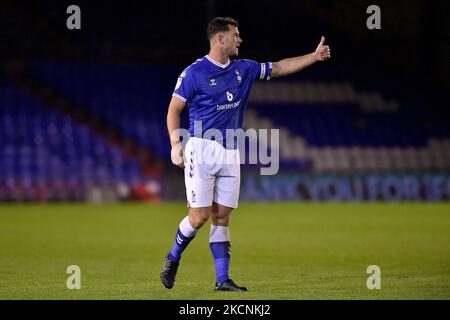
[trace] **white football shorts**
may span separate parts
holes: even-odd
[[[190,137],[185,147],[184,153],[185,169],[185,182],[188,205],[193,208],[208,207],[214,202],[227,207],[237,208],[240,188],[240,158],[239,149],[226,149],[216,141],[194,137]]]

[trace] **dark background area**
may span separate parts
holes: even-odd
[[[211,299],[261,299],[273,305],[273,315],[286,306],[274,301],[302,299],[396,299],[449,299],[450,241],[450,110],[448,101],[450,85],[449,0],[195,0],[56,0],[0,0],[0,299],[163,299],[202,299],[198,306]],[[259,164],[242,163],[239,188],[239,208],[232,215],[233,258],[231,268],[233,279],[250,288],[248,295],[215,295],[212,258],[206,259],[208,230],[199,233],[183,259],[176,287],[168,294],[158,279],[162,263],[192,195],[185,191],[184,171],[172,164],[170,142],[166,122],[167,109],[175,84],[182,70],[207,53],[206,25],[213,16],[231,16],[238,20],[243,41],[239,57],[266,62],[313,52],[323,34],[332,51],[332,58],[287,78],[255,82],[244,115],[244,129],[278,130],[281,136],[268,149],[264,135],[259,137]],[[367,7],[373,3],[381,7],[381,31],[366,28]],[[276,175],[262,175],[261,150],[268,150],[280,167]],[[67,6],[75,4],[81,8],[81,30],[67,30]],[[81,267],[81,290],[68,290],[74,275],[68,266]],[[372,290],[370,283],[380,274],[371,267],[380,267],[383,290]],[[171,311],[163,310],[181,315],[179,305]],[[186,120],[188,112],[186,107],[181,116]]]
[[[184,199],[184,187],[175,183],[182,172],[171,164],[169,140],[165,123],[168,104],[178,75],[190,64],[207,53],[209,48],[206,33],[207,21],[216,16],[231,16],[237,20],[243,42],[239,57],[265,62],[306,54],[314,51],[323,34],[332,50],[332,59],[280,80],[272,81],[259,92],[267,93],[279,84],[287,89],[274,94],[280,101],[253,100],[248,106],[260,117],[273,120],[274,125],[304,140],[308,154],[298,155],[302,148],[285,139],[281,150],[295,151],[297,155],[285,155],[280,168],[303,173],[396,172],[448,172],[450,165],[449,112],[450,30],[448,20],[450,1],[383,1],[349,0],[344,1],[276,0],[120,1],[88,0],[66,1],[22,1],[4,0],[0,6],[0,115],[3,121],[0,130],[0,186],[12,201],[24,199],[58,200],[79,193],[74,199],[85,199],[90,189],[105,186],[115,188],[122,182],[140,194],[148,179],[162,178],[149,187],[177,185],[177,189],[162,192],[164,199]],[[381,8],[381,30],[369,30],[366,25],[368,7],[375,4]],[[66,12],[68,7],[75,4],[81,8],[81,30],[69,30],[65,24],[71,13]],[[313,98],[300,101],[291,98],[299,94],[314,94]],[[188,113],[183,112],[180,126],[187,127]],[[41,189],[52,195],[38,196],[32,193]],[[318,154],[331,145],[333,154]],[[373,153],[351,153],[356,147]],[[43,154],[42,159],[35,161],[39,151]],[[301,187],[286,185],[291,190]],[[270,199],[259,193],[259,198]],[[261,118],[254,118],[258,125]]]
[[[270,0],[248,1],[150,1],[7,1],[2,1],[0,37],[0,56],[4,61],[12,59],[42,59],[87,60],[98,62],[129,63],[147,63],[155,65],[175,65],[183,68],[208,50],[205,31],[208,20],[215,16],[232,16],[240,22],[240,29],[244,43],[241,52],[241,57],[264,61],[272,61],[309,52],[314,49],[322,35],[326,36],[326,42],[332,47],[333,59],[325,66],[318,66],[336,73],[358,72],[366,76],[368,81],[388,81],[395,76],[395,81],[410,84],[449,86],[449,28],[447,16],[450,6],[448,1],[427,1],[423,0],[407,1],[276,1]],[[76,3],[81,9],[82,30],[68,30],[66,26],[66,7]],[[381,30],[370,30],[366,29],[367,7],[376,3],[381,9]],[[409,89],[400,83],[405,90]]]

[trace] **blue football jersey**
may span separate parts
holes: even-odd
[[[253,82],[258,79],[269,80],[272,69],[272,63],[260,63],[247,59],[229,61],[225,64],[218,63],[207,55],[199,59],[184,70],[178,78],[173,95],[186,102],[189,110],[189,134],[194,137],[194,123],[196,126],[195,135],[204,138],[211,138],[203,134],[210,129],[216,129],[220,131],[223,139],[221,143],[228,147],[237,148],[236,143],[227,143],[227,129],[238,129],[242,127],[243,115]],[[202,123],[199,131],[198,123]]]

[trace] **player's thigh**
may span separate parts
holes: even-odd
[[[238,150],[233,151],[227,150],[227,154],[231,154],[233,162],[229,163],[226,163],[220,173],[216,178],[215,185],[214,202],[225,207],[232,208],[237,208],[238,204],[240,188],[240,171],[239,154]]]
[[[197,176],[189,176],[189,173],[185,174],[186,197],[190,208],[201,208],[213,206],[212,205],[214,194],[214,177],[208,177],[204,178]]]
[[[215,176],[211,174],[210,170],[198,157],[198,151],[195,144],[191,142],[191,138],[187,144],[185,150],[185,183],[187,200],[190,208],[203,208],[212,206],[212,203],[214,194]]]
[[[214,199],[213,201],[219,205],[233,209],[237,208],[238,204],[240,188],[240,177],[232,177],[225,176],[227,177],[216,177],[216,182],[215,186]]]

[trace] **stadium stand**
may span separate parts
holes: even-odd
[[[431,123],[422,122],[424,109],[419,106],[400,107],[397,101],[384,99],[381,92],[361,92],[347,81],[326,82],[292,81],[275,81],[268,83],[256,83],[253,89],[245,123],[248,128],[281,128],[280,147],[282,168],[337,172],[345,173],[351,170],[366,171],[408,171],[445,170],[450,168],[450,162],[447,132],[450,116],[444,114],[430,118]],[[61,96],[73,100],[75,105],[82,106],[91,113],[102,117],[107,124],[120,130],[123,136],[152,151],[157,158],[168,161],[170,149],[165,126],[165,113],[177,71],[173,69],[166,70],[136,65],[113,66],[82,63],[40,63],[30,64],[30,74],[58,92]],[[184,128],[188,124],[184,116]]]
[[[48,62],[46,63],[31,63],[30,68],[30,74],[47,86],[57,91],[60,96],[71,100],[77,106],[94,115],[103,119],[109,126],[118,130],[124,138],[135,141],[140,145],[153,151],[158,158],[168,157],[170,150],[169,142],[165,127],[166,110],[174,81],[177,77],[176,73],[165,70],[137,65],[112,66],[83,63],[62,63]]]
[[[0,129],[0,201],[66,201],[103,200],[98,195],[112,199],[128,199],[148,182],[142,166],[137,157],[127,153],[124,149],[98,134],[90,128],[51,108],[42,100],[32,96],[25,90],[16,88],[3,79],[0,83],[1,124]],[[157,197],[157,188],[153,182],[153,196]]]
[[[160,199],[161,182],[155,172],[149,173],[138,154],[129,151],[124,144],[118,143],[87,123],[80,122],[76,115],[82,112],[86,117],[99,119],[108,132],[113,131],[122,141],[134,143],[139,149],[151,152],[150,162],[164,164],[166,172],[175,169],[170,166],[170,147],[165,125],[166,111],[175,80],[180,71],[175,68],[154,67],[136,64],[100,64],[84,62],[57,62],[35,61],[28,64],[25,76],[33,83],[38,83],[42,90],[51,90],[58,99],[68,102],[69,107],[62,110],[52,107],[48,99],[41,99],[3,79],[0,84],[1,126],[0,201],[34,200],[51,201],[71,200],[76,201],[95,199],[95,190],[101,190],[100,197],[115,199],[144,198],[150,194]],[[280,129],[280,170],[315,174],[404,173],[446,172],[450,169],[450,138],[448,131],[450,115],[430,112],[420,104],[404,106],[401,102],[387,98],[379,91],[362,90],[344,79],[324,81],[319,78],[312,81],[305,80],[257,82],[253,89],[244,122],[244,128]],[[187,128],[187,112],[183,113],[182,126]]]
[[[284,127],[288,132],[280,142],[280,150],[289,150],[289,157],[299,160],[306,158],[311,159],[314,171],[342,173],[355,172],[417,172],[450,170],[450,147],[447,129],[450,125],[450,116],[448,112],[439,114],[428,112],[424,106],[410,106],[402,109],[397,101],[385,101],[379,92],[374,93],[358,92],[350,83],[313,83],[305,82],[277,83],[269,84],[256,84],[250,100],[253,112],[248,113],[246,127],[258,127],[261,123],[268,125],[263,119],[271,119],[269,126],[273,128]]]

